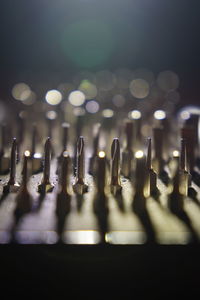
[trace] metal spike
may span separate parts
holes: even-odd
[[[119,192],[121,192],[122,187],[121,186],[119,173],[120,171],[120,164],[119,166],[120,160],[120,147],[119,140],[118,138],[114,138],[112,143],[111,150],[111,193],[115,194]]]
[[[148,193],[146,194],[156,196],[158,194],[157,183],[157,175],[154,171],[152,167],[152,147],[151,138],[148,138],[148,142],[147,155],[146,164],[148,176],[147,185],[147,187]]]
[[[13,141],[11,151],[10,168],[10,177],[8,182],[6,186],[4,186],[4,193],[10,192],[14,192],[18,191],[19,187],[19,185],[16,181],[15,176],[16,178],[16,169],[17,151],[17,143],[16,138],[13,138]]]
[[[41,183],[38,187],[38,191],[42,193],[49,192],[51,192],[53,190],[53,186],[50,182],[50,172],[51,154],[51,146],[50,137],[48,137],[45,143],[45,148],[44,146],[45,151],[44,156],[44,163],[43,178]]]
[[[60,189],[60,193],[66,194],[67,196],[68,192],[68,186],[69,170],[69,166],[70,158],[67,151],[64,151],[63,153],[61,166],[60,175],[60,183],[59,181]]]
[[[95,161],[98,155],[99,140],[100,136],[100,131],[101,125],[102,124],[98,123],[96,124],[95,124],[94,128],[93,145],[93,151],[92,155],[90,159],[89,166],[89,172],[90,174],[94,174],[95,170]]]
[[[133,123],[130,121],[126,121],[125,125],[126,143],[125,148],[122,153],[122,166],[121,170],[123,175],[128,178],[130,177],[131,173],[132,164],[131,164],[133,156],[132,146],[133,138]]]
[[[73,186],[74,192],[80,195],[81,195],[86,192],[87,192],[88,188],[87,183],[86,185],[84,181],[85,173],[85,169],[84,171],[85,165],[84,167],[85,162],[84,153],[84,139],[81,135],[78,140],[77,145],[76,168],[77,166],[76,173],[76,177],[75,182]]]
[[[70,124],[65,122],[63,123],[62,124],[63,133],[62,140],[62,144],[63,152],[66,151],[67,147],[68,139],[68,134],[70,126]]]
[[[104,151],[100,151],[98,155],[97,164],[97,187],[98,193],[102,195],[103,194],[105,193],[105,189],[106,171],[106,158],[105,153]]]

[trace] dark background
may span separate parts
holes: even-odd
[[[79,20],[83,21],[91,18],[101,20],[110,26],[115,42],[115,46],[112,54],[104,64],[96,66],[92,71],[106,68],[112,70],[121,67],[135,68],[140,67],[150,68],[155,74],[163,70],[173,70],[180,76],[180,90],[182,103],[198,104],[200,92],[200,78],[199,74],[200,62],[200,39],[199,0],[100,0],[24,0],[14,1],[10,0],[0,1],[0,72],[1,77],[0,86],[0,96],[4,99],[10,96],[10,90],[14,83],[25,80],[29,77],[36,79],[39,73],[44,73],[46,77],[53,73],[57,73],[61,80],[70,74],[80,69],[68,59],[62,50],[60,38],[68,25]]]

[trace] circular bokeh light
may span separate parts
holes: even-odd
[[[87,103],[85,107],[87,111],[88,112],[93,114],[98,112],[99,110],[99,106],[98,102],[94,101],[91,101],[87,102]]]
[[[178,88],[179,86],[179,78],[177,74],[172,71],[168,70],[170,71],[163,71],[158,74],[157,80],[157,84],[161,90],[166,91],[164,92],[169,92],[170,90],[174,90]]]
[[[84,93],[78,90],[74,90],[76,91],[72,91],[69,95],[68,99],[70,103],[74,106],[81,106],[85,101],[85,97]]]
[[[131,93],[135,98],[142,99],[148,96],[149,92],[150,89],[149,84],[146,80],[142,79],[135,79],[133,80],[132,80],[129,86],[130,91]]]
[[[97,94],[97,89],[95,85],[89,81],[87,80],[83,80],[79,86],[78,90],[79,90],[84,93],[86,99],[88,100],[96,98]]]
[[[58,105],[62,100],[62,94],[57,90],[49,90],[46,94],[45,98],[47,103],[51,105]]]

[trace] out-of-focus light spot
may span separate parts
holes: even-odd
[[[135,152],[135,158],[142,158],[144,155],[143,151],[141,150],[139,150]]]
[[[188,120],[190,117],[190,113],[187,111],[182,111],[180,114],[180,118],[183,120]]]
[[[32,91],[30,91],[28,98],[26,98],[23,102],[23,104],[27,105],[31,105],[35,103],[36,99],[36,94]]]
[[[128,115],[129,118],[134,119],[140,119],[141,117],[141,112],[137,110],[132,110],[134,111],[130,111]]]
[[[122,107],[125,103],[125,97],[124,96],[120,94],[117,94],[113,96],[112,100],[113,104],[117,107]]]
[[[85,115],[85,109],[81,107],[76,107],[78,108],[74,108],[73,111],[74,115],[77,116],[81,116]]]
[[[87,80],[83,80],[79,86],[78,90],[82,91],[84,94],[86,99],[88,100],[96,98],[97,94],[97,89],[95,85],[89,81]]]
[[[161,110],[158,110],[154,112],[154,118],[158,120],[162,120],[166,118],[166,115],[165,111]]]
[[[17,100],[23,101],[27,99],[29,96],[31,92],[30,88],[27,84],[23,83],[17,83],[19,84],[15,84],[12,89],[12,93],[11,91],[13,98],[15,98]]]
[[[63,153],[63,157],[68,157],[69,155],[68,151],[64,151]]]
[[[34,154],[34,158],[38,159],[42,158],[42,154],[37,152],[35,153]]]
[[[74,106],[81,106],[85,101],[85,97],[84,93],[78,90],[74,90],[76,91],[72,91],[69,95],[68,99],[70,103]]]
[[[116,82],[116,78],[114,74],[109,71],[105,70],[103,70],[96,73],[96,82],[98,89],[104,91],[108,91],[114,88],[114,86]]]
[[[51,105],[58,105],[62,100],[62,94],[57,90],[49,90],[46,94],[45,98],[47,103]]]
[[[24,153],[25,156],[28,157],[30,156],[30,151],[28,150],[27,149]]]
[[[70,124],[66,122],[63,122],[62,124],[62,128],[69,128],[70,126]]]
[[[113,117],[114,113],[113,110],[109,109],[104,109],[102,112],[102,116],[106,118],[110,118]]]
[[[87,112],[92,113],[97,113],[99,110],[99,106],[98,102],[94,101],[91,101],[87,102],[87,103],[85,107],[87,111]]]
[[[23,101],[25,101],[29,98],[31,94],[31,90],[29,89],[25,90],[21,93],[20,99],[21,98],[20,100]]]
[[[104,158],[105,156],[105,152],[103,151],[99,151],[98,155],[100,158]]]
[[[52,110],[53,111],[47,111],[46,116],[49,120],[53,120],[57,118],[57,112]]]
[[[179,151],[178,150],[174,150],[173,153],[173,157],[179,157]]]
[[[182,108],[180,112],[186,111],[191,114],[196,115],[200,115],[200,107],[196,106],[187,106],[183,108]]]
[[[131,93],[135,98],[142,99],[148,96],[149,92],[150,89],[149,84],[146,80],[142,79],[135,79],[133,80],[132,80],[129,86],[130,91]]]
[[[163,71],[158,74],[157,80],[157,84],[162,91],[168,92],[168,91],[177,89],[179,86],[179,78],[177,74],[172,71],[168,70],[170,71]]]
[[[28,115],[27,111],[23,110],[19,112],[19,117],[22,119],[26,119]]]

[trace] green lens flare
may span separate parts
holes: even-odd
[[[112,53],[114,46],[114,37],[111,29],[108,24],[103,23],[99,21],[93,20],[88,20],[86,21],[82,21],[75,23],[69,25],[66,29],[62,36],[61,41],[62,48],[68,59],[69,59],[79,67],[90,68],[98,66],[106,62],[110,57]]]

